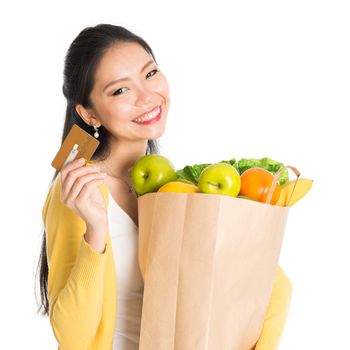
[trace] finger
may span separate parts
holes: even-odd
[[[81,159],[76,159],[73,161],[64,166],[60,171],[61,186],[64,182],[66,177],[69,172],[80,167],[84,166],[86,161],[84,158],[79,158]]]
[[[76,201],[83,202],[87,201],[93,191],[95,190],[97,186],[104,182],[104,178],[97,178],[93,180],[92,180],[85,184],[78,195],[78,196],[76,199]]]
[[[74,183],[68,196],[68,200],[72,202],[74,202],[79,195],[83,188],[88,185],[91,181],[98,180],[104,180],[105,176],[101,173],[94,173],[86,175],[85,175],[78,178]]]
[[[81,177],[83,177],[88,174],[94,173],[98,173],[100,172],[100,168],[99,167],[86,166],[73,170],[71,170],[68,174],[62,186],[62,197],[66,199],[69,195],[71,190],[74,185],[75,182]]]

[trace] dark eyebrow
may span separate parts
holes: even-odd
[[[103,92],[109,87],[119,82],[130,80],[129,78],[121,78],[110,82],[104,87]],[[142,73],[150,64],[155,63],[154,60],[151,60],[147,62],[143,67],[140,72]]]

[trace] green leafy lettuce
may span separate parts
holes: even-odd
[[[283,164],[266,157],[261,159],[242,159],[237,162],[236,157],[229,160],[223,160],[219,162],[227,163],[235,167],[237,171],[241,174],[246,170],[250,168],[255,166],[263,168],[269,171],[274,174],[283,166]],[[213,163],[204,163],[202,164],[188,165],[181,169],[176,171],[178,181],[179,180],[188,181],[198,186],[198,180],[201,173],[206,167]],[[284,170],[279,177],[279,181],[281,185],[289,181],[288,176],[288,171]]]

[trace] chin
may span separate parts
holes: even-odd
[[[151,140],[156,140],[160,138],[164,133],[165,129],[163,127],[163,129],[158,131],[158,130],[154,133],[150,134],[150,136],[146,139]]]
[[[166,126],[166,115],[163,115],[161,120],[155,124],[153,128],[150,128],[149,133],[148,131],[149,136],[148,139],[151,140],[156,140],[162,136],[164,134]]]

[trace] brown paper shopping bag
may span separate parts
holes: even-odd
[[[259,337],[271,293],[276,269],[281,249],[289,208],[271,205],[224,195],[197,193],[183,193],[157,192],[143,195],[138,198],[139,222],[139,263],[144,282],[144,291],[139,350],[248,350],[253,348]]]

